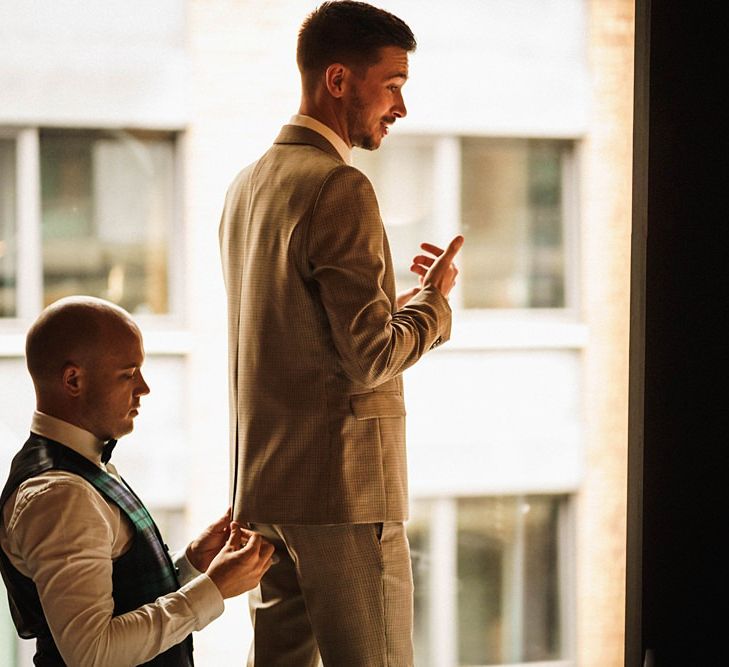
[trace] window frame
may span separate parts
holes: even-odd
[[[507,322],[556,327],[561,329],[546,338],[556,341],[564,340],[577,341],[580,346],[584,343],[584,333],[574,329],[574,324],[579,322],[581,317],[580,292],[580,206],[578,185],[580,144],[578,137],[560,137],[503,136],[488,134],[439,134],[402,132],[396,136],[396,142],[431,146],[433,151],[433,217],[437,241],[444,242],[461,232],[462,158],[463,141],[470,139],[506,139],[558,141],[564,144],[561,151],[562,173],[561,177],[563,210],[562,221],[563,245],[565,260],[565,306],[560,308],[464,308],[462,293],[458,282],[451,293],[450,301],[459,318],[463,318],[469,328],[476,327],[473,338],[477,339],[495,322]],[[386,217],[383,221],[387,229],[388,224]]]
[[[428,631],[428,650],[432,663],[436,665],[459,665],[458,624],[458,590],[452,583],[458,581],[458,503],[460,499],[492,497],[460,495],[456,496],[422,496],[413,499],[423,503],[429,508],[426,516],[418,519],[418,523],[425,526],[428,532],[426,559],[430,566],[428,574],[429,606],[425,611]],[[553,495],[559,499],[557,532],[555,536],[558,546],[558,587],[560,598],[559,618],[561,637],[562,657],[556,660],[522,663],[505,663],[470,667],[574,667],[576,651],[576,578],[575,493],[543,494],[535,491],[510,497],[521,503],[531,495]],[[524,551],[524,543],[514,545],[515,558]],[[523,530],[518,536],[524,539]]]
[[[0,126],[0,137],[16,141],[16,222],[17,256],[16,297],[16,316],[0,317],[0,333],[16,333],[24,330],[42,309],[44,300],[40,154],[40,134],[43,129],[93,130],[106,131],[120,128],[94,127],[61,127],[50,125],[29,127],[10,127]],[[156,332],[182,329],[184,320],[185,273],[183,269],[185,245],[183,210],[182,133],[176,129],[164,130],[171,135],[172,161],[172,214],[169,222],[167,252],[168,312],[163,314],[142,314],[134,316],[145,330]],[[17,354],[22,352],[14,338],[10,345]]]

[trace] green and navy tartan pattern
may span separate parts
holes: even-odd
[[[129,519],[135,528],[135,541],[131,549],[115,561],[113,571],[114,615],[119,615],[135,609],[146,602],[150,602],[160,596],[178,590],[179,584],[174,567],[157,527],[148,511],[141,501],[127,485],[119,483],[115,478],[90,463],[87,471],[81,472],[76,466],[78,462],[70,463],[65,461],[66,455],[61,458],[56,468],[79,474],[95,487],[109,500],[116,504]]]
[[[118,506],[131,522],[136,532],[132,547],[113,563],[112,577],[113,581],[114,616],[128,612],[178,589],[179,583],[174,566],[157,527],[147,509],[132,490],[73,450],[57,442],[32,434],[13,461],[8,481],[0,497],[0,508],[20,483],[31,477],[51,469],[63,470],[79,475],[91,484],[108,500]],[[27,638],[34,636],[42,639],[45,646],[52,640],[41,609],[35,586],[15,569],[5,557],[0,562],[8,590],[13,617],[20,636]],[[184,667],[192,664],[192,639],[189,635],[185,641],[150,661],[145,665]]]

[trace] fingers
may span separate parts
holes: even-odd
[[[252,532],[250,536],[247,541],[242,547],[242,551],[248,556],[257,556],[261,550],[262,544],[262,539],[259,533]]]
[[[230,518],[229,513],[227,512],[216,520],[210,525],[209,530],[216,532],[227,532],[229,528]]]
[[[237,522],[231,522],[231,535],[228,541],[228,546],[239,552],[241,558],[249,562],[258,562],[267,569],[278,560],[274,554],[274,546],[266,540],[258,533],[241,528]],[[245,537],[244,542],[240,539]]]
[[[421,243],[420,247],[427,252],[435,256],[435,257],[439,257],[444,252],[442,248],[426,242]]]
[[[446,299],[455,284],[455,279],[458,273],[457,267],[453,260],[463,245],[464,237],[460,234],[455,236],[444,250],[430,243],[422,243],[421,248],[432,256],[419,255],[414,258],[411,271],[423,276],[423,286],[434,286]]]
[[[275,553],[275,549],[273,545],[257,533],[251,533],[251,537],[241,550],[241,556],[246,558],[248,562],[257,563],[262,570],[264,572],[279,560]]]
[[[439,247],[429,243],[425,242],[420,245],[421,248],[437,258],[445,254],[443,261],[452,261],[455,256],[464,244],[464,238],[462,235],[456,235],[444,250]],[[427,262],[427,266],[431,266],[434,260],[422,255],[418,255],[413,259],[413,263],[422,264]]]
[[[240,525],[236,522],[231,522],[230,525],[230,534],[227,541],[227,546],[232,549],[237,550],[241,548],[241,540],[242,534]]]
[[[434,258],[423,255],[417,255],[412,259],[413,266],[421,266],[430,267],[435,262]]]
[[[444,253],[444,261],[452,261],[456,255],[463,245],[464,241],[464,237],[461,235],[456,235],[451,241],[446,249]]]
[[[227,533],[229,529],[230,520],[230,509],[229,507],[225,514],[219,517],[204,530],[203,534]]]
[[[424,277],[428,270],[424,268],[424,267],[414,263],[410,267],[410,272],[414,273],[421,277]]]

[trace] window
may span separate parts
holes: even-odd
[[[466,308],[563,308],[565,304],[565,271],[562,187],[563,142],[514,139],[508,140],[469,138],[462,141],[462,186],[461,190],[462,230],[469,238],[463,249],[462,265],[464,274],[463,303]]]
[[[14,139],[0,137],[0,317],[11,317],[16,315],[16,263],[17,259],[16,236],[16,148]]]
[[[570,654],[569,617],[572,608],[568,561],[571,552],[568,497],[533,495],[426,500],[415,501],[408,531],[412,553],[415,584],[415,629],[416,663],[423,667],[437,667],[442,664],[481,666],[534,662],[546,663],[564,660]]]
[[[40,133],[44,302],[49,303],[69,294],[82,293],[102,297],[117,303],[133,313],[163,314],[168,311],[168,263],[167,252],[173,208],[173,145],[168,136],[158,133],[45,130]]]
[[[33,317],[39,308],[69,294],[87,294],[111,300],[134,314],[165,315],[175,310],[170,278],[175,239],[172,233],[175,216],[175,134],[168,132],[129,130],[31,129],[18,131],[16,138],[0,140],[0,317]]]
[[[413,283],[414,277],[408,271],[412,259],[424,239],[444,244],[454,233],[463,232],[467,240],[459,259],[459,284],[451,301],[465,309],[566,309],[576,307],[575,247],[576,211],[572,181],[573,143],[567,140],[466,137],[404,137],[393,137],[376,152],[357,151],[356,163],[371,179],[375,187],[391,245],[398,284],[401,289]]]

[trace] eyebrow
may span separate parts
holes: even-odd
[[[386,80],[399,79],[406,81],[408,80],[408,76],[407,73],[404,73],[399,71],[394,73],[393,73],[386,77]]]

